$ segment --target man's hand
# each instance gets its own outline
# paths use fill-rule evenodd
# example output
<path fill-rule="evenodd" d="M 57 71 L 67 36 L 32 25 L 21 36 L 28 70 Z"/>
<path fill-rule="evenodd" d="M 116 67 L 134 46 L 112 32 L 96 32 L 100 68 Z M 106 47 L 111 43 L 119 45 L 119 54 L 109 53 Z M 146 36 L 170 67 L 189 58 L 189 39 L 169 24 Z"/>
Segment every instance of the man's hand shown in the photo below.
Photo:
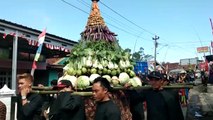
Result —
<path fill-rule="evenodd" d="M 27 96 L 30 92 L 30 88 L 23 88 L 21 91 L 21 96 Z"/>
<path fill-rule="evenodd" d="M 38 84 L 38 87 L 44 87 L 44 85 L 42 84 Z"/>
<path fill-rule="evenodd" d="M 129 88 L 133 85 L 129 83 L 127 83 L 123 86 L 128 89 Z"/>
<path fill-rule="evenodd" d="M 49 116 L 49 111 L 46 110 L 45 109 L 43 114 L 46 119 L 50 118 L 49 117 L 48 114 Z"/>

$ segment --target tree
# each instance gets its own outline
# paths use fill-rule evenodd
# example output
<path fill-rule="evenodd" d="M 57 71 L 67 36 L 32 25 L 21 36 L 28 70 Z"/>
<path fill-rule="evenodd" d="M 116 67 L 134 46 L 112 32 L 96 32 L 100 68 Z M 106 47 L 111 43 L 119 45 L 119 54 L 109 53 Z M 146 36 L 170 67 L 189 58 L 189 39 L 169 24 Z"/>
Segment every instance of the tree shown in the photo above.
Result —
<path fill-rule="evenodd" d="M 131 49 L 128 48 L 123 51 L 130 53 L 131 53 Z"/>
<path fill-rule="evenodd" d="M 133 61 L 148 61 L 153 58 L 155 58 L 151 55 L 147 54 L 145 54 L 144 49 L 143 47 L 140 47 L 139 51 L 133 53 L 132 56 Z M 131 53 L 131 49 L 128 48 L 123 51 L 125 51 Z"/>

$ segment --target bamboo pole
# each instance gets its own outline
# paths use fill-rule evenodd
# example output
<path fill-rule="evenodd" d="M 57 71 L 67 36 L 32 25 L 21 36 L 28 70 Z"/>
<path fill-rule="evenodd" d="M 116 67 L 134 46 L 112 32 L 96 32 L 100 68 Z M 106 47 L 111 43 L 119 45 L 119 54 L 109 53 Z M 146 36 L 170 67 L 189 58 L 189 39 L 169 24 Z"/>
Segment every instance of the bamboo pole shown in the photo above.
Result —
<path fill-rule="evenodd" d="M 128 89 L 132 90 L 136 89 L 134 90 L 140 89 L 144 90 L 148 89 L 152 89 L 153 88 L 149 85 L 145 86 L 137 87 L 133 87 L 127 88 L 120 86 L 122 87 L 113 87 L 113 90 L 128 90 Z M 163 86 L 164 89 L 186 89 L 184 88 L 192 89 L 193 87 L 193 85 L 166 85 L 168 86 Z"/>
<path fill-rule="evenodd" d="M 53 87 L 43 86 L 45 87 L 32 86 L 32 89 L 35 90 L 53 90 Z"/>
<path fill-rule="evenodd" d="M 31 93 L 46 94 L 57 94 L 60 92 L 56 90 L 51 90 L 50 88 L 52 87 L 44 87 L 44 89 L 36 89 L 35 91 L 35 89 L 31 91 Z M 113 86 L 113 90 L 138 90 L 136 89 L 144 90 L 151 89 L 153 88 L 149 85 L 146 86 L 136 87 L 134 87 L 126 88 L 122 86 L 114 87 Z M 193 87 L 193 85 L 169 85 L 167 86 L 163 86 L 164 89 L 187 89 L 185 88 L 189 89 L 192 89 Z M 91 89 L 90 91 L 86 90 L 88 91 L 76 91 L 71 93 L 74 95 L 87 96 L 91 96 L 92 94 Z M 36 88 L 38 87 L 33 87 Z"/>
<path fill-rule="evenodd" d="M 32 89 L 35 90 L 41 90 L 52 91 L 54 87 L 43 86 L 45 87 L 32 86 Z M 93 86 L 89 86 L 84 89 L 91 89 L 92 87 Z M 78 89 L 78 88 L 76 89 L 81 91 L 83 89 Z"/>
<path fill-rule="evenodd" d="M 188 88 L 192 89 L 193 87 L 193 83 L 174 83 L 176 84 L 171 84 L 163 87 L 165 88 L 168 89 L 166 88 L 173 89 Z M 54 87 L 43 86 L 45 87 L 32 86 L 32 89 L 35 90 L 39 90 L 52 91 Z M 151 86 L 149 85 L 145 85 L 147 86 L 135 87 L 136 88 L 132 87 L 131 89 L 148 89 L 146 88 L 150 89 Z M 117 86 L 119 87 L 114 87 L 112 88 L 116 90 L 121 89 L 126 89 L 126 88 L 122 86 Z M 88 87 L 83 90 L 88 90 L 92 88 L 92 86 L 88 86 Z M 77 89 L 77 91 L 82 91 L 82 89 Z"/>
<path fill-rule="evenodd" d="M 54 91 L 56 90 L 52 91 L 44 91 L 36 90 L 32 90 L 31 93 L 44 94 L 57 94 L 61 92 L 58 91 Z M 92 96 L 92 92 L 71 92 L 72 95 L 76 95 L 85 96 Z"/>

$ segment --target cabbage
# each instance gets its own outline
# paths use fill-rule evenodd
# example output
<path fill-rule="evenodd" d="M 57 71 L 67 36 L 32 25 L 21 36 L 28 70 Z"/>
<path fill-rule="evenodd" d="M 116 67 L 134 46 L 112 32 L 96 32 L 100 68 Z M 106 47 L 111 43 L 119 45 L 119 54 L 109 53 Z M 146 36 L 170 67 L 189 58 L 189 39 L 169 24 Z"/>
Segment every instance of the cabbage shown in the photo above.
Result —
<path fill-rule="evenodd" d="M 89 79 L 91 84 L 92 82 L 93 84 L 93 82 L 96 78 L 100 76 L 99 74 L 91 74 Z"/>
<path fill-rule="evenodd" d="M 74 68 L 70 67 L 70 69 L 69 67 L 67 71 L 66 71 L 68 75 L 72 75 L 71 76 L 76 74 L 76 70 L 75 72 Z"/>
<path fill-rule="evenodd" d="M 111 77 L 108 75 L 104 75 L 101 77 L 106 78 L 110 83 L 111 81 Z"/>
<path fill-rule="evenodd" d="M 88 76 L 81 76 L 77 78 L 77 88 L 81 89 L 85 89 L 90 85 L 90 81 Z"/>
<path fill-rule="evenodd" d="M 142 86 L 142 83 L 139 77 L 134 77 L 130 79 L 128 83 L 132 85 L 134 87 L 138 87 Z"/>
<path fill-rule="evenodd" d="M 136 82 L 138 86 L 142 86 L 142 82 L 140 78 L 136 76 L 132 78 L 136 81 Z"/>
<path fill-rule="evenodd" d="M 117 76 L 113 76 L 111 82 L 113 85 L 114 86 L 118 86 L 119 84 L 119 80 Z"/>
<path fill-rule="evenodd" d="M 76 87 L 77 79 L 75 76 L 66 75 L 61 77 L 58 79 L 58 82 L 62 80 L 68 80 L 72 83 L 73 87 Z"/>
<path fill-rule="evenodd" d="M 121 85 L 125 85 L 127 82 L 128 84 L 128 82 L 130 78 L 128 74 L 124 72 L 122 72 L 121 74 L 120 72 L 119 79 Z"/>
<path fill-rule="evenodd" d="M 134 71 L 130 70 L 129 73 L 130 77 L 135 77 L 136 75 Z"/>

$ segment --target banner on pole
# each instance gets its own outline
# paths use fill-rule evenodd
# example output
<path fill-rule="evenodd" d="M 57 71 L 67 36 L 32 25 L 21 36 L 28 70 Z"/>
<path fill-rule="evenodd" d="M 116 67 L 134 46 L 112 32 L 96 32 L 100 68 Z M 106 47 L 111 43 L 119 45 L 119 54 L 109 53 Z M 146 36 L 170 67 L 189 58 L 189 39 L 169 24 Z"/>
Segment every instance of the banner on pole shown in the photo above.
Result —
<path fill-rule="evenodd" d="M 32 77 L 34 74 L 34 72 L 37 67 L 36 63 L 38 60 L 40 56 L 42 49 L 42 48 L 44 41 L 46 33 L 46 29 L 44 29 L 40 35 L 38 37 L 38 48 L 36 53 L 35 56 L 32 66 L 31 73 Z"/>

